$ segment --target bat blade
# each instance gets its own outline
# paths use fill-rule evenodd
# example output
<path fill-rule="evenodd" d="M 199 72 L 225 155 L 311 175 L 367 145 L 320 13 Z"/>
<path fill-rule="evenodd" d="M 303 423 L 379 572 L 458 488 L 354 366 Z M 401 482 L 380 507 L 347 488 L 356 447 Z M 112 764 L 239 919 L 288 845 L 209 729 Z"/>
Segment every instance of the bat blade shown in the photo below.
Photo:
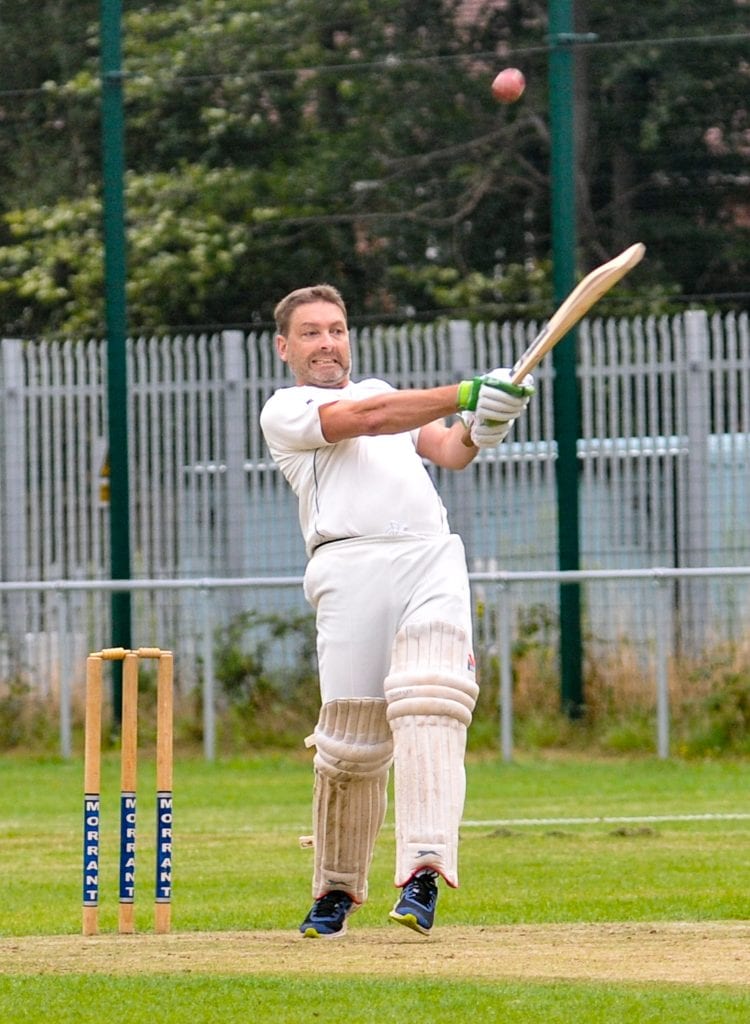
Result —
<path fill-rule="evenodd" d="M 562 303 L 513 367 L 511 381 L 515 384 L 520 384 L 524 377 L 533 371 L 542 359 L 592 307 L 595 303 L 641 261 L 645 252 L 645 246 L 639 242 L 632 245 L 612 259 L 596 268 L 583 278 Z"/>

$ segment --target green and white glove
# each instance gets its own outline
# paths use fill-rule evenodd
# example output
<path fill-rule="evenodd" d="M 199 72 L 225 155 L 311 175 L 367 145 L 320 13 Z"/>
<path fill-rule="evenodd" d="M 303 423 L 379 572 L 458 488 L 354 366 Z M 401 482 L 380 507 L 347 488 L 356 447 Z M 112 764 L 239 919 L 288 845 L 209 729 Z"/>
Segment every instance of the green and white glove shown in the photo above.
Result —
<path fill-rule="evenodd" d="M 510 380 L 512 370 L 505 368 L 499 368 L 485 375 L 459 384 L 459 402 L 467 401 L 469 411 L 464 413 L 462 418 L 468 427 L 471 441 L 479 448 L 495 447 L 504 440 L 518 416 L 525 409 L 530 397 L 534 393 L 533 378 L 528 374 L 521 385 L 513 385 Z"/>
<path fill-rule="evenodd" d="M 458 388 L 458 408 L 475 412 L 478 418 L 504 421 L 515 418 L 522 412 L 534 391 L 532 375 L 527 375 L 522 385 L 511 384 L 511 370 L 507 368 L 498 368 L 490 373 L 460 382 Z"/>

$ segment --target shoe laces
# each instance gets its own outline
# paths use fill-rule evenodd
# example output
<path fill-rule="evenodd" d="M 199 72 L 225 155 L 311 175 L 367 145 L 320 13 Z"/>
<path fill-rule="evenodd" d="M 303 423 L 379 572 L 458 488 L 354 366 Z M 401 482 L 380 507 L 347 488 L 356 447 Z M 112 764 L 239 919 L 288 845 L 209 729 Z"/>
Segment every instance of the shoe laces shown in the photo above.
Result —
<path fill-rule="evenodd" d="M 331 890 L 317 900 L 315 909 L 317 914 L 329 915 L 336 911 L 342 903 L 345 904 L 353 902 L 351 898 L 345 891 L 337 890 Z"/>
<path fill-rule="evenodd" d="M 438 876 L 436 872 L 427 870 L 421 872 L 409 881 L 405 887 L 404 894 L 409 898 L 414 899 L 421 903 L 427 903 L 434 898 L 437 888 L 437 878 Z"/>

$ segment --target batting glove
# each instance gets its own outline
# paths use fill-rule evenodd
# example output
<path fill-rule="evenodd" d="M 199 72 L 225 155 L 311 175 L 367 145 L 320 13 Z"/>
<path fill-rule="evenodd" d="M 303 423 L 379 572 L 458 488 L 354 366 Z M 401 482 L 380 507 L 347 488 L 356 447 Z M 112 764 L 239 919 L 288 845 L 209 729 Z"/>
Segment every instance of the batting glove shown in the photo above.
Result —
<path fill-rule="evenodd" d="M 475 411 L 479 418 L 505 421 L 516 417 L 525 407 L 530 397 L 534 393 L 533 378 L 528 374 L 522 385 L 511 384 L 511 369 L 501 368 L 484 375 L 460 382 L 458 389 L 457 403 L 459 410 Z"/>
<path fill-rule="evenodd" d="M 475 418 L 469 430 L 469 435 L 472 442 L 477 448 L 490 448 L 495 447 L 503 441 L 509 432 L 515 420 L 510 420 L 503 422 L 486 423 Z"/>
<path fill-rule="evenodd" d="M 491 423 L 496 424 L 514 420 L 524 411 L 534 390 L 532 375 L 527 375 L 522 385 L 511 384 L 511 370 L 507 368 L 497 368 L 484 376 L 484 382 L 480 390 L 475 410 L 477 419 L 486 424 Z"/>

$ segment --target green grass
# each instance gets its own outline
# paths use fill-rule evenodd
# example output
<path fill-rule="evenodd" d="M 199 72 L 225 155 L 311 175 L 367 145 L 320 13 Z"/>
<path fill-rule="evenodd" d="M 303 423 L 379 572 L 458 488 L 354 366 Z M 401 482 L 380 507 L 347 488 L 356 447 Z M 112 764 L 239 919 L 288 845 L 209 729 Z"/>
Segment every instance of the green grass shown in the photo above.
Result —
<path fill-rule="evenodd" d="M 749 812 L 748 765 L 740 761 L 662 762 L 652 759 L 524 759 L 508 765 L 490 757 L 469 761 L 466 820 L 484 822 L 462 829 L 460 890 L 442 895 L 438 925 L 505 925 L 514 923 L 733 920 L 750 918 L 750 820 L 492 824 L 499 820 L 615 817 Z M 22 1022 L 153 1021 L 156 1016 L 171 1022 L 263 1020 L 357 1022 L 421 1019 L 428 1000 L 431 1021 L 558 1022 L 730 1022 L 750 1019 L 750 989 L 667 985 L 453 982 L 444 980 L 271 978 L 263 976 L 12 976 L 0 974 L 0 1019 Z M 309 758 L 275 757 L 208 765 L 199 760 L 178 760 L 175 770 L 175 856 L 174 929 L 180 932 L 295 928 L 309 903 L 310 852 L 298 849 L 298 835 L 309 832 L 311 777 Z M 82 763 L 6 757 L 0 763 L 0 938 L 79 933 Z M 102 929 L 115 928 L 118 764 L 106 758 L 103 789 Z M 139 769 L 139 929 L 151 928 L 153 766 L 146 761 Z M 393 898 L 393 832 L 387 826 L 378 844 L 370 884 L 370 900 L 351 925 L 359 930 L 383 926 Z"/>
<path fill-rule="evenodd" d="M 750 993 L 688 987 L 569 984 L 463 983 L 350 979 L 346 981 L 232 977 L 214 979 L 164 976 L 133 979 L 76 976 L 51 979 L 0 979 L 0 1007 L 4 1019 L 19 1024 L 102 1024 L 154 1024 L 155 1020 L 229 1024 L 274 1020 L 284 1024 L 307 1024 L 311 1021 L 352 1022 L 359 1024 L 401 1024 L 405 1021 L 426 1021 L 449 1024 L 468 1020 L 491 1024 L 667 1024 L 746 1024 L 750 1010 Z"/>

